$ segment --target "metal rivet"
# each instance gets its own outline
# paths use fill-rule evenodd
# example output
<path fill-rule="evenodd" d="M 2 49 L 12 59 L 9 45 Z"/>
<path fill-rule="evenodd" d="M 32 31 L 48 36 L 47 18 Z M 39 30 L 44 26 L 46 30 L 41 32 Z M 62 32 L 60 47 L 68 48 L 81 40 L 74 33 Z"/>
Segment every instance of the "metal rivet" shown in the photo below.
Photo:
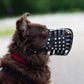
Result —
<path fill-rule="evenodd" d="M 65 41 L 62 42 L 65 43 Z"/>
<path fill-rule="evenodd" d="M 62 38 L 59 37 L 58 39 L 60 40 Z"/>
<path fill-rule="evenodd" d="M 56 41 L 55 44 L 57 43 Z"/>
<path fill-rule="evenodd" d="M 47 40 L 50 41 L 50 39 Z"/>
<path fill-rule="evenodd" d="M 65 37 L 62 38 L 65 39 Z"/>
<path fill-rule="evenodd" d="M 46 43 L 49 44 L 49 42 Z"/>
<path fill-rule="evenodd" d="M 57 45 L 54 46 L 57 47 Z"/>
<path fill-rule="evenodd" d="M 57 50 L 57 48 L 54 49 Z"/>
<path fill-rule="evenodd" d="M 65 53 L 68 53 L 68 50 L 66 50 Z"/>
<path fill-rule="evenodd" d="M 69 32 L 68 33 L 69 35 Z"/>
<path fill-rule="evenodd" d="M 51 49 L 53 50 L 55 48 L 52 47 Z"/>
<path fill-rule="evenodd" d="M 62 46 L 65 47 L 65 45 Z"/>
<path fill-rule="evenodd" d="M 61 50 L 61 48 L 58 49 Z"/>
<path fill-rule="evenodd" d="M 54 40 L 57 40 L 57 38 L 54 38 Z"/>
<path fill-rule="evenodd" d="M 61 43 L 61 41 L 58 42 Z"/>
<path fill-rule="evenodd" d="M 58 46 L 61 47 L 61 45 Z"/>
<path fill-rule="evenodd" d="M 34 53 L 37 53 L 37 51 L 34 51 Z"/>

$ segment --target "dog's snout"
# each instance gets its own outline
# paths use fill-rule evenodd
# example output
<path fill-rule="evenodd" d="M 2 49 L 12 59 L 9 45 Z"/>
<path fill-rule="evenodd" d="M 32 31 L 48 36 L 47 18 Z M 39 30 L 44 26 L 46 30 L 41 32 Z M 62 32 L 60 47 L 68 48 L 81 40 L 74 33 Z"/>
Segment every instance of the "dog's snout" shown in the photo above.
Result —
<path fill-rule="evenodd" d="M 49 31 L 49 29 L 46 29 L 45 32 L 48 33 Z"/>

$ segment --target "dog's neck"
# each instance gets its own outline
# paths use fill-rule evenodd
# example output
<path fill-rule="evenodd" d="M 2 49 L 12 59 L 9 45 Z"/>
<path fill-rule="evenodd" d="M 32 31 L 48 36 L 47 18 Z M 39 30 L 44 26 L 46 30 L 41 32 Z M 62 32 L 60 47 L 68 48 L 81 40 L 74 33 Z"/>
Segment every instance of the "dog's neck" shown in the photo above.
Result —
<path fill-rule="evenodd" d="M 15 59 L 23 63 L 27 64 L 27 62 L 18 55 L 14 53 L 11 53 L 11 56 Z M 42 67 L 45 68 L 47 66 Z"/>
<path fill-rule="evenodd" d="M 47 65 L 49 58 L 49 56 L 48 55 L 44 55 L 42 51 L 40 54 L 29 53 L 23 50 L 23 48 L 19 48 L 21 47 L 17 45 L 17 47 L 15 41 L 12 41 L 14 42 L 10 44 L 9 49 L 10 54 L 13 53 L 15 53 L 17 55 L 12 54 L 11 58 L 12 57 L 15 61 L 16 59 L 16 62 L 20 62 L 19 63 L 24 65 L 27 66 L 27 67 L 32 69 L 32 70 L 36 69 L 35 70 L 45 69 L 43 68 Z M 22 61 L 23 59 L 24 61 L 25 62 Z M 18 58 L 18 59 L 17 60 L 17 58 Z M 20 59 L 20 60 L 19 61 L 19 59 Z"/>

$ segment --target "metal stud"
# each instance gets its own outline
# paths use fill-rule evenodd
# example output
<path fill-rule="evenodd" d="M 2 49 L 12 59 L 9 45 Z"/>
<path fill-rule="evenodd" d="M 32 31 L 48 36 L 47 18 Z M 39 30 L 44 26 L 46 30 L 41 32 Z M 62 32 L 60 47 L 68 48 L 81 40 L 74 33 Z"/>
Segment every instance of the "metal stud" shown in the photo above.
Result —
<path fill-rule="evenodd" d="M 69 35 L 69 30 L 68 33 Z"/>
<path fill-rule="evenodd" d="M 61 50 L 61 48 L 58 49 Z"/>
<path fill-rule="evenodd" d="M 61 43 L 61 41 L 58 42 Z"/>
<path fill-rule="evenodd" d="M 57 48 L 54 49 L 57 50 Z"/>
<path fill-rule="evenodd" d="M 62 38 L 59 37 L 58 39 L 60 40 Z"/>
<path fill-rule="evenodd" d="M 57 47 L 57 45 L 54 46 Z"/>
<path fill-rule="evenodd" d="M 57 40 L 57 38 L 54 38 L 54 40 Z"/>
<path fill-rule="evenodd" d="M 63 37 L 61 38 L 65 39 L 65 37 Z"/>
<path fill-rule="evenodd" d="M 61 45 L 58 46 L 61 47 Z"/>
<path fill-rule="evenodd" d="M 57 42 L 54 43 L 57 44 Z"/>
<path fill-rule="evenodd" d="M 65 43 L 65 41 L 62 42 Z"/>
<path fill-rule="evenodd" d="M 37 51 L 34 51 L 34 53 L 37 53 Z"/>
<path fill-rule="evenodd" d="M 46 43 L 49 44 L 49 42 Z"/>
<path fill-rule="evenodd" d="M 50 41 L 50 38 L 47 40 Z"/>
<path fill-rule="evenodd" d="M 62 46 L 65 47 L 65 45 Z"/>
<path fill-rule="evenodd" d="M 53 50 L 55 48 L 52 47 L 51 49 Z"/>
<path fill-rule="evenodd" d="M 65 53 L 68 53 L 68 50 L 66 50 Z"/>
<path fill-rule="evenodd" d="M 62 48 L 62 50 L 65 50 L 65 48 Z"/>

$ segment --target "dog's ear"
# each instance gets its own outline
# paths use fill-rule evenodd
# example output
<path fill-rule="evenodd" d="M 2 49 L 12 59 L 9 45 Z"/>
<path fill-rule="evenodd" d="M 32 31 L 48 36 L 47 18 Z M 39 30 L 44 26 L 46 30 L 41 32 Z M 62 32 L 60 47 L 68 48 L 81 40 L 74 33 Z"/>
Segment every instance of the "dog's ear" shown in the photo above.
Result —
<path fill-rule="evenodd" d="M 21 18 L 17 20 L 16 24 L 16 28 L 20 31 L 22 32 L 23 36 L 26 34 L 26 30 L 28 35 L 27 27 L 28 29 L 28 23 L 29 23 L 31 22 L 27 20 L 27 16 L 31 15 L 29 13 L 25 13 L 25 14 L 21 16 Z"/>

